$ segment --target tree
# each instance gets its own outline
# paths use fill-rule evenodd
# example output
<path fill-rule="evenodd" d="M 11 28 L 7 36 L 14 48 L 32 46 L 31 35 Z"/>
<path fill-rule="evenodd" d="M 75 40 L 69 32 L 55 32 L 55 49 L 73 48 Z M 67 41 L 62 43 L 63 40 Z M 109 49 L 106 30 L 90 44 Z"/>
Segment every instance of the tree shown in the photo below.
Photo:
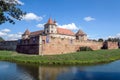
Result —
<path fill-rule="evenodd" d="M 5 40 L 1 37 L 0 36 L 0 41 L 4 41 Z"/>
<path fill-rule="evenodd" d="M 101 42 L 105 41 L 101 38 L 97 40 L 99 41 L 97 42 Z"/>
<path fill-rule="evenodd" d="M 17 20 L 21 20 L 23 15 L 25 15 L 25 12 L 24 12 L 18 7 L 22 5 L 20 4 L 19 4 L 17 0 L 0 0 L 0 24 L 7 22 L 14 24 L 15 24 L 14 20 L 17 19 Z"/>
<path fill-rule="evenodd" d="M 107 41 L 118 42 L 120 42 L 120 38 L 108 38 Z"/>

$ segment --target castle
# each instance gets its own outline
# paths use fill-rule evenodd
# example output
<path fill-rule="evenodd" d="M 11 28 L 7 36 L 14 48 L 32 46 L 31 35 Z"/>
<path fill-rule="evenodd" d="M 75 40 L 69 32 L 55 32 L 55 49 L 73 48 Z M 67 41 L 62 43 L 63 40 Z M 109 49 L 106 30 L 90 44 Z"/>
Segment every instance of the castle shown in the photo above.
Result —
<path fill-rule="evenodd" d="M 87 35 L 81 30 L 79 30 L 76 34 L 70 30 L 69 29 L 59 28 L 60 27 L 56 25 L 56 21 L 53 21 L 50 17 L 48 21 L 44 26 L 44 30 L 37 31 L 33 32 L 31 32 L 27 29 L 22 36 L 22 39 L 30 39 L 32 37 L 39 36 L 37 35 L 46 36 L 57 38 L 73 39 L 71 40 L 75 39 L 82 40 L 87 40 Z"/>
<path fill-rule="evenodd" d="M 118 43 L 116 42 L 108 42 L 105 44 L 102 42 L 91 41 L 87 39 L 87 34 L 82 31 L 83 30 L 78 30 L 77 33 L 75 33 L 72 31 L 68 29 L 60 28 L 61 27 L 57 26 L 56 21 L 53 21 L 50 17 L 48 21 L 44 26 L 44 30 L 34 31 L 36 32 L 31 32 L 27 29 L 22 36 L 22 39 L 15 41 L 4 42 L 0 42 L 0 49 L 3 49 L 16 50 L 17 52 L 29 54 L 44 55 L 52 55 L 68 53 L 75 52 L 81 49 L 80 48 L 80 47 L 84 47 L 85 46 L 89 47 L 93 50 L 98 50 L 102 48 L 103 46 L 107 46 L 107 49 L 117 49 L 118 47 Z M 15 46 L 13 47 L 9 47 L 10 45 Z"/>

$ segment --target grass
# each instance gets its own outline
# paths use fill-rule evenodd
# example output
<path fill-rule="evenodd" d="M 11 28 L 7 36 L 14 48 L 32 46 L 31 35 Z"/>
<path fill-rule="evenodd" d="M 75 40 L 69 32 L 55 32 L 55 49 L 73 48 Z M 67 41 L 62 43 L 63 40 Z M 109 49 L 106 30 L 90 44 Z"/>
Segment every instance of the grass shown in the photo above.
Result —
<path fill-rule="evenodd" d="M 120 49 L 115 49 L 117 50 L 104 50 L 88 51 L 84 51 L 67 54 L 55 55 L 46 56 L 32 55 L 21 54 L 16 52 L 10 51 L 0 51 L 0 60 L 15 62 L 24 63 L 38 64 L 42 64 L 46 65 L 50 64 L 54 65 L 52 64 L 58 64 L 56 65 L 61 64 L 59 65 L 67 64 L 65 65 L 70 64 L 89 64 L 104 63 L 109 62 L 120 59 Z"/>

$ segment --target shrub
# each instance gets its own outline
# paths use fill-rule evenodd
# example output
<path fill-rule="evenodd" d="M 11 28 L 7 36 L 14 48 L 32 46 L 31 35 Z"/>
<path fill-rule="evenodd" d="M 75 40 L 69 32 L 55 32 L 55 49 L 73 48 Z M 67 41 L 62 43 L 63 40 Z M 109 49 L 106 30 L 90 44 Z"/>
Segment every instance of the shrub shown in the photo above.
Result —
<path fill-rule="evenodd" d="M 91 48 L 87 46 L 83 47 L 80 47 L 80 50 L 78 51 L 93 51 L 92 48 Z"/>

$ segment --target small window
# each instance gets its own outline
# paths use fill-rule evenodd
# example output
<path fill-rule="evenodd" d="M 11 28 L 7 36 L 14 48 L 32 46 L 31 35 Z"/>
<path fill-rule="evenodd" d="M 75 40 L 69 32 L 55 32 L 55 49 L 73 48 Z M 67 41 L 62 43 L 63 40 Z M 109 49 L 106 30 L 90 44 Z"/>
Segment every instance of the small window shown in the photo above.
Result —
<path fill-rule="evenodd" d="M 33 39 L 33 43 L 35 43 L 36 42 L 36 38 L 34 37 Z"/>
<path fill-rule="evenodd" d="M 50 27 L 53 28 L 53 26 Z"/>
<path fill-rule="evenodd" d="M 47 30 L 47 33 L 49 33 L 49 30 Z"/>
<path fill-rule="evenodd" d="M 51 30 L 51 33 L 53 33 L 53 30 Z"/>

